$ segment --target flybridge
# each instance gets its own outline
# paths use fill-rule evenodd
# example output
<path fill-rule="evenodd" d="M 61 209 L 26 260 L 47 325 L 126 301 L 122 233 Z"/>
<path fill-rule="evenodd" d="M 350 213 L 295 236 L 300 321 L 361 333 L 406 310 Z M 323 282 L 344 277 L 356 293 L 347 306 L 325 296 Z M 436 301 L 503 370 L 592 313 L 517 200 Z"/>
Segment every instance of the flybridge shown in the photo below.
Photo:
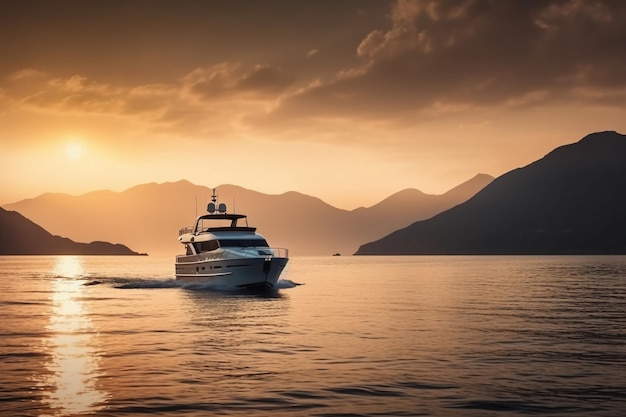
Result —
<path fill-rule="evenodd" d="M 215 189 L 213 189 L 212 200 L 207 206 L 207 214 L 199 216 L 194 227 L 185 232 L 188 233 L 198 234 L 204 232 L 229 231 L 238 231 L 253 232 L 257 229 L 253 227 L 248 227 L 246 215 L 238 214 L 233 214 L 227 213 L 227 207 L 225 203 L 217 203 L 217 195 Z M 205 227 L 203 220 L 210 220 L 214 226 Z M 238 220 L 243 219 L 245 220 L 245 226 L 238 225 Z M 215 226 L 217 220 L 224 220 L 224 222 L 218 226 Z"/>

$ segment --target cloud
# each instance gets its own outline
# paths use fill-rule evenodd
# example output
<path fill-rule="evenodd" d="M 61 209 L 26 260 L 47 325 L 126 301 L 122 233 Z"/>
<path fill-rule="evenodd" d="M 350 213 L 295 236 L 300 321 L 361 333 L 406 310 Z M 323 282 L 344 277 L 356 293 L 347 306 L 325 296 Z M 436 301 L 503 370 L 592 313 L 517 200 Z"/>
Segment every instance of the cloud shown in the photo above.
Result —
<path fill-rule="evenodd" d="M 271 94 L 280 93 L 290 86 L 293 82 L 293 77 L 290 76 L 283 71 L 269 66 L 257 65 L 250 71 L 244 74 L 238 82 L 236 86 L 238 90 L 245 93 L 262 94 L 266 93 Z"/>
<path fill-rule="evenodd" d="M 83 76 L 75 75 L 65 78 L 56 78 L 41 71 L 30 69 L 26 69 L 11 73 L 4 87 L 7 95 L 14 103 L 14 111 L 27 109 L 33 111 L 85 113 L 108 113 L 117 112 L 122 104 L 124 93 L 123 89 L 92 81 Z"/>
<path fill-rule="evenodd" d="M 245 65 L 234 62 L 223 62 L 206 68 L 198 68 L 170 83 L 145 84 L 132 86 L 113 85 L 99 82 L 78 74 L 60 78 L 35 69 L 25 69 L 9 74 L 1 91 L 3 101 L 10 102 L 13 112 L 23 111 L 89 116 L 97 115 L 129 119 L 149 130 L 170 130 L 182 134 L 200 135 L 209 131 L 236 127 L 244 113 L 259 112 L 265 109 L 293 85 L 294 78 L 281 69 L 265 65 Z"/>
<path fill-rule="evenodd" d="M 244 68 L 241 63 L 224 62 L 207 68 L 200 68 L 193 71 L 184 77 L 184 84 L 190 93 L 203 100 L 213 100 L 234 99 L 239 98 L 265 100 L 283 92 L 293 84 L 294 78 L 281 69 L 265 65 L 256 65 L 251 68 Z"/>
<path fill-rule="evenodd" d="M 16 71 L 9 75 L 9 79 L 15 81 L 25 79 L 30 79 L 44 77 L 47 75 L 42 71 L 30 68 L 26 68 L 21 70 Z"/>
<path fill-rule="evenodd" d="M 349 118 L 363 120 L 415 117 L 437 103 L 448 103 L 450 109 L 485 107 L 514 107 L 576 101 L 583 105 L 626 105 L 626 70 L 626 3 L 608 0 L 564 0 L 532 1 L 500 0 L 496 2 L 483 0 L 398 0 L 390 13 L 389 27 L 373 30 L 362 39 L 355 52 L 362 61 L 358 66 L 341 69 L 332 80 L 299 92 L 285 100 L 268 117 L 275 121 L 291 117 L 299 119 Z"/>

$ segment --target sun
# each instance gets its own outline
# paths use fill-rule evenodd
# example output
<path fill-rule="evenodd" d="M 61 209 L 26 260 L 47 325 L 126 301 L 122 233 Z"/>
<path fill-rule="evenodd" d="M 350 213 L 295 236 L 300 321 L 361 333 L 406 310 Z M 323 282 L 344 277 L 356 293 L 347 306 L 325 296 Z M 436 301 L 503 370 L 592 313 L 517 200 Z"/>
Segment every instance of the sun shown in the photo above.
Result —
<path fill-rule="evenodd" d="M 74 142 L 67 144 L 65 151 L 66 155 L 68 159 L 75 160 L 79 159 L 82 155 L 83 153 L 83 149 L 81 145 L 81 144 Z"/>

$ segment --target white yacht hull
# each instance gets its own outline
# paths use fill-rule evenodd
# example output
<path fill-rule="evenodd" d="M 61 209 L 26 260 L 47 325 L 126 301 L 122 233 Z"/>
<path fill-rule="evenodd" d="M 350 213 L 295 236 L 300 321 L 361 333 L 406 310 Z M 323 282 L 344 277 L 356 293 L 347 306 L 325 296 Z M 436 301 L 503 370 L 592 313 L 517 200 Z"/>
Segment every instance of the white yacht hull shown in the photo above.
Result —
<path fill-rule="evenodd" d="M 200 283 L 225 289 L 258 288 L 275 289 L 280 276 L 288 261 L 287 257 L 264 257 L 229 259 L 202 259 L 202 257 L 193 256 L 189 257 L 178 257 L 176 263 L 176 280 Z"/>

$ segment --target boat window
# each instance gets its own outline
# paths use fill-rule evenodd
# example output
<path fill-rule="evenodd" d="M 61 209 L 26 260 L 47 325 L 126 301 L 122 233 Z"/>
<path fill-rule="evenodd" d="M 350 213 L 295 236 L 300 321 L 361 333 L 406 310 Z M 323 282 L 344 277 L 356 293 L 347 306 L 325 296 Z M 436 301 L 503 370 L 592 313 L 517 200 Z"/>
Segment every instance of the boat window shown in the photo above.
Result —
<path fill-rule="evenodd" d="M 197 253 L 212 251 L 218 249 L 219 245 L 217 240 L 211 240 L 209 241 L 199 242 L 195 242 L 194 245 Z"/>
<path fill-rule="evenodd" d="M 268 247 L 268 243 L 263 239 L 223 239 L 219 241 L 220 247 Z"/>

